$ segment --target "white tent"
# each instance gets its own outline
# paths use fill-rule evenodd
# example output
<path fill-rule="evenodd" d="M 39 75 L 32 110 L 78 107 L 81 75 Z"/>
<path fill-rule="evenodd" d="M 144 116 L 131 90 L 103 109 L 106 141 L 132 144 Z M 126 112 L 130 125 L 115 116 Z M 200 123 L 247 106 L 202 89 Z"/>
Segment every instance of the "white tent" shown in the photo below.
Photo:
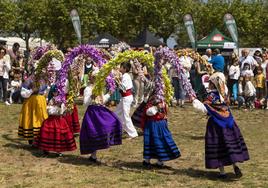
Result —
<path fill-rule="evenodd" d="M 13 44 L 17 42 L 18 43 L 20 44 L 20 49 L 22 50 L 26 50 L 26 44 L 24 40 L 18 37 L 0 37 L 1 42 L 2 41 L 6 41 L 6 42 L 8 49 L 12 48 Z M 39 39 L 41 38 L 30 38 L 29 40 L 29 44 L 30 48 L 33 48 L 37 46 L 43 46 L 48 44 L 49 43 L 44 40 Z"/>

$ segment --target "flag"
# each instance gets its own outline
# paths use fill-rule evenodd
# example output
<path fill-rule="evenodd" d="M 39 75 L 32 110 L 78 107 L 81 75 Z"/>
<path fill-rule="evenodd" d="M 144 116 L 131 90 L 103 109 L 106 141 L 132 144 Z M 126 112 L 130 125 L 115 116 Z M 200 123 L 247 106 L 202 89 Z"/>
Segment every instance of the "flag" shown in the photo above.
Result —
<path fill-rule="evenodd" d="M 229 13 L 228 13 L 224 15 L 224 22 L 232 38 L 235 43 L 238 43 L 238 35 L 236 23 L 234 17 Z"/>
<path fill-rule="evenodd" d="M 196 47 L 196 36 L 194 27 L 193 20 L 191 14 L 185 14 L 183 18 L 185 27 L 186 27 L 187 32 L 193 49 L 194 48 Z"/>
<path fill-rule="evenodd" d="M 70 13 L 70 15 L 73 25 L 75 31 L 79 42 L 80 45 L 81 43 L 81 28 L 80 19 L 78 13 L 76 9 L 73 9 Z"/>

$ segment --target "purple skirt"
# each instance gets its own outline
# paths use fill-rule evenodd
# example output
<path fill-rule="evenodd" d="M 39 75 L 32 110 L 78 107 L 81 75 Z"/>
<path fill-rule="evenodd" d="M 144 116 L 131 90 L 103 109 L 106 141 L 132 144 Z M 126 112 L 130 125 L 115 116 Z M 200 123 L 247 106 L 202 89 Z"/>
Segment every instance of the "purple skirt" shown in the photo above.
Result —
<path fill-rule="evenodd" d="M 80 133 L 80 150 L 81 154 L 88 154 L 92 153 L 97 150 L 104 149 L 108 148 L 113 145 L 118 145 L 122 144 L 122 126 L 117 116 L 107 108 L 103 106 L 93 105 L 89 105 L 83 119 L 82 125 Z"/>
<path fill-rule="evenodd" d="M 223 128 L 213 123 L 212 118 L 209 118 L 206 131 L 205 140 L 205 156 L 206 168 L 213 169 L 225 166 L 231 165 L 237 162 L 243 162 L 249 160 L 249 156 L 246 144 L 240 131 L 235 122 L 233 128 Z"/>

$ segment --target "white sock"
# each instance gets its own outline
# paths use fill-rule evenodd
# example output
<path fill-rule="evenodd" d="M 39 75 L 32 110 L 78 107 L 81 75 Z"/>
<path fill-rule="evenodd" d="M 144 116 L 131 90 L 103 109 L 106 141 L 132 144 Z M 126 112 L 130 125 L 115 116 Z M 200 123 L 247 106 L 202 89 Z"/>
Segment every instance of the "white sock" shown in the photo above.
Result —
<path fill-rule="evenodd" d="M 225 174 L 225 172 L 224 167 L 219 167 L 220 173 L 221 174 Z"/>
<path fill-rule="evenodd" d="M 143 160 L 147 163 L 150 163 L 150 159 L 145 159 Z"/>
<path fill-rule="evenodd" d="M 164 162 L 160 160 L 158 160 L 157 163 L 159 165 L 164 165 Z"/>
<path fill-rule="evenodd" d="M 97 159 L 97 151 L 96 151 L 92 153 L 91 156 L 93 159 Z"/>

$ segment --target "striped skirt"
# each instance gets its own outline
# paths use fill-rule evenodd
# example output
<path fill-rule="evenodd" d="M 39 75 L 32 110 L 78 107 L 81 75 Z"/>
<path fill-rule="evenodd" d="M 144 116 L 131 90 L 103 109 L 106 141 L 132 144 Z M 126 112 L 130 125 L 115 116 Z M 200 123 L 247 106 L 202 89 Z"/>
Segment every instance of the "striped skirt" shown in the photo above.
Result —
<path fill-rule="evenodd" d="M 223 128 L 219 126 L 214 124 L 212 119 L 210 118 L 208 121 L 205 138 L 205 158 L 206 168 L 213 169 L 233 164 L 234 163 L 249 160 L 249 156 L 246 144 L 240 131 L 235 122 L 233 128 Z"/>
<path fill-rule="evenodd" d="M 19 120 L 19 124 L 18 133 L 19 137 L 22 137 L 27 140 L 33 140 L 34 138 L 35 137 L 39 135 L 40 128 L 44 120 L 48 118 L 48 116 L 46 106 L 46 100 L 44 96 L 42 95 L 33 95 L 29 98 L 24 100 L 24 101 L 20 115 Z"/>
<path fill-rule="evenodd" d="M 144 129 L 143 118 L 144 115 L 144 111 L 146 104 L 145 102 L 142 102 L 136 109 L 133 114 L 132 113 L 131 119 L 133 123 L 133 125 L 139 128 Z"/>
<path fill-rule="evenodd" d="M 157 159 L 162 161 L 166 161 L 178 158 L 181 155 L 179 150 L 175 143 L 169 130 L 167 126 L 167 122 L 166 120 L 163 120 L 159 121 L 147 121 L 145 125 L 144 134 L 144 154 L 143 152 L 144 159 Z"/>
<path fill-rule="evenodd" d="M 73 134 L 70 129 L 65 119 L 61 116 L 49 116 L 49 118 L 44 121 L 42 126 L 40 130 L 40 134 L 36 139 L 34 144 L 40 149 L 45 151 L 62 152 L 68 151 L 72 151 L 76 149 L 76 143 Z"/>
<path fill-rule="evenodd" d="M 72 112 L 72 113 L 69 112 L 67 113 L 63 116 L 67 122 L 70 128 L 73 133 L 79 133 L 80 131 L 80 126 L 79 119 L 78 110 L 76 105 L 75 104 Z"/>
<path fill-rule="evenodd" d="M 109 148 L 110 146 L 122 144 L 122 127 L 120 122 L 117 116 L 107 108 L 103 106 L 93 105 L 89 105 L 83 119 L 82 125 L 80 133 L 80 150 L 81 154 L 88 154 L 92 153 L 97 150 Z"/>

